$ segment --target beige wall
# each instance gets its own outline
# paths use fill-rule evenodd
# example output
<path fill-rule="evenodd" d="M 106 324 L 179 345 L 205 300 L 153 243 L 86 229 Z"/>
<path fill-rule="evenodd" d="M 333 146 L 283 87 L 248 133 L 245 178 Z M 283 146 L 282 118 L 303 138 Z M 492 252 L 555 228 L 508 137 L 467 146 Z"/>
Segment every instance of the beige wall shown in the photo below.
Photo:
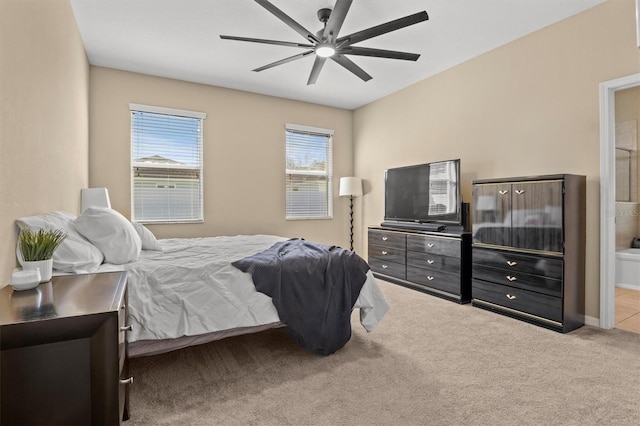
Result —
<path fill-rule="evenodd" d="M 65 210 L 76 214 L 79 210 L 80 189 L 88 184 L 88 99 L 89 67 L 71 8 L 67 0 L 0 0 L 0 7 L 0 153 L 0 286 L 8 284 L 12 270 L 16 267 L 15 249 L 17 230 L 14 221 L 20 217 L 56 210 Z"/>
<path fill-rule="evenodd" d="M 634 88 L 626 89 L 615 92 L 615 119 L 616 123 L 634 120 L 640 120 L 640 87 L 636 87 Z"/>
<path fill-rule="evenodd" d="M 353 170 L 352 111 L 321 106 L 222 88 L 196 84 L 91 66 L 90 119 L 90 186 L 106 186 L 109 190 L 113 208 L 130 218 L 130 122 L 129 103 L 134 103 L 206 112 L 207 117 L 204 123 L 204 206 L 205 222 L 201 224 L 153 225 L 148 227 L 160 238 L 266 233 L 305 238 L 318 242 L 348 247 L 348 202 L 338 197 L 339 176 L 351 176 Z M 286 123 L 334 129 L 334 220 L 285 221 L 285 135 L 284 131 Z"/>
<path fill-rule="evenodd" d="M 510 177 L 556 173 L 571 173 L 587 175 L 586 315 L 599 318 L 599 214 L 599 83 L 640 71 L 640 51 L 636 45 L 634 0 L 610 0 L 601 5 L 501 47 L 355 111 L 354 122 L 355 173 L 366 180 L 361 232 L 366 232 L 366 226 L 379 224 L 383 217 L 383 172 L 390 167 L 454 158 L 461 158 L 464 201 L 471 201 L 471 181 L 477 178 Z"/>

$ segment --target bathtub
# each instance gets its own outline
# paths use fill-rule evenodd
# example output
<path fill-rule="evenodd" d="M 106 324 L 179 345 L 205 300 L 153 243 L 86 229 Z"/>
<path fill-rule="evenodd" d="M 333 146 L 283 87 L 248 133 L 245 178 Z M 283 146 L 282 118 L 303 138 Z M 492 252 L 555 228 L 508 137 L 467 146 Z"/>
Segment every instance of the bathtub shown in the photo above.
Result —
<path fill-rule="evenodd" d="M 630 248 L 622 250 L 616 252 L 616 286 L 619 287 L 640 290 L 640 249 L 636 248 Z"/>

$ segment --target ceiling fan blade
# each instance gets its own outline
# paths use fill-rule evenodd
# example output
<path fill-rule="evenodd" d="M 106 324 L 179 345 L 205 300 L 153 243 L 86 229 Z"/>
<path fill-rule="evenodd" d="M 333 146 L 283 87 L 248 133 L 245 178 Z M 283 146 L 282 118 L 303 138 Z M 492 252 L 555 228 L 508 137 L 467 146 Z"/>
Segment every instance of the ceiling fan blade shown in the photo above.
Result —
<path fill-rule="evenodd" d="M 302 58 L 314 52 L 313 50 L 310 50 L 281 60 L 271 63 L 255 69 L 252 71 L 258 72 L 274 67 L 280 65 Z"/>
<path fill-rule="evenodd" d="M 278 8 L 267 0 L 254 0 L 259 4 L 301 35 L 306 39 L 310 41 L 316 43 L 320 41 L 317 36 L 309 31 Z"/>
<path fill-rule="evenodd" d="M 286 46 L 291 47 L 310 48 L 314 48 L 314 45 L 310 44 L 306 44 L 291 42 L 282 41 L 265 39 L 252 38 L 231 36 L 224 35 L 220 35 L 221 39 L 260 43 L 274 45 Z"/>
<path fill-rule="evenodd" d="M 352 0 L 337 0 L 324 29 L 322 36 L 322 39 L 331 43 L 335 41 L 340 30 L 343 24 L 347 14 L 352 4 Z"/>
<path fill-rule="evenodd" d="M 361 68 L 345 56 L 338 54 L 335 55 L 330 58 L 366 82 L 373 78 Z"/>
<path fill-rule="evenodd" d="M 310 74 L 307 84 L 307 85 L 311 85 L 316 83 L 318 77 L 325 63 L 327 58 L 325 57 L 316 56 L 313 67 Z"/>
<path fill-rule="evenodd" d="M 339 46 L 346 46 L 387 33 L 409 26 L 416 24 L 429 19 L 425 10 L 417 13 L 366 29 L 337 39 L 336 44 Z"/>
<path fill-rule="evenodd" d="M 385 50 L 380 49 L 352 46 L 345 47 L 347 48 L 338 49 L 337 53 L 341 54 L 345 54 L 361 56 L 365 56 L 386 58 L 395 59 L 415 61 L 420 57 L 420 54 L 409 53 L 405 52 Z"/>

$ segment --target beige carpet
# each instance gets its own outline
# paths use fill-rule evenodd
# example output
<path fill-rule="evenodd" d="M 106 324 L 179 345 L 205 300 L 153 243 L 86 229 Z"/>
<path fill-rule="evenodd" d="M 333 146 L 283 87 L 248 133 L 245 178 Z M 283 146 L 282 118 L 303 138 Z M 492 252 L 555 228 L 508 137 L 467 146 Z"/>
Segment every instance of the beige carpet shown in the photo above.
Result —
<path fill-rule="evenodd" d="M 353 318 L 353 338 L 343 349 L 328 357 L 311 355 L 298 347 L 279 329 L 237 337 L 161 355 L 132 359 L 130 368 L 136 380 L 131 389 L 131 418 L 127 425 L 494 425 L 640 425 L 640 335 L 618 330 L 605 331 L 588 326 L 564 335 L 467 305 L 460 305 L 389 283 L 379 282 L 392 308 L 376 331 L 368 335 L 357 321 L 357 310 Z"/>

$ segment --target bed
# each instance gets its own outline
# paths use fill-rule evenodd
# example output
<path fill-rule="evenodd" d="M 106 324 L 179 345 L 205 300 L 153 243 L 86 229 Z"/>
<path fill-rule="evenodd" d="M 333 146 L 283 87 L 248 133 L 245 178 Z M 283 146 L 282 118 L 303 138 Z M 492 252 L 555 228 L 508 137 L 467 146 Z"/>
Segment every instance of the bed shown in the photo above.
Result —
<path fill-rule="evenodd" d="M 131 357 L 151 355 L 209 342 L 231 336 L 257 332 L 271 328 L 286 326 L 281 320 L 272 298 L 256 290 L 251 274 L 237 268 L 231 263 L 262 252 L 289 239 L 272 235 L 246 235 L 194 238 L 176 238 L 156 240 L 152 233 L 141 224 L 130 222 L 114 210 L 103 208 L 90 208 L 77 217 L 66 212 L 56 212 L 16 220 L 20 229 L 63 229 L 68 236 L 54 255 L 54 274 L 106 272 L 125 270 L 128 278 L 128 313 L 132 330 L 128 333 L 129 353 Z M 367 271 L 353 308 L 359 308 L 361 325 L 369 332 L 374 330 L 388 310 L 388 305 L 371 272 Z"/>

